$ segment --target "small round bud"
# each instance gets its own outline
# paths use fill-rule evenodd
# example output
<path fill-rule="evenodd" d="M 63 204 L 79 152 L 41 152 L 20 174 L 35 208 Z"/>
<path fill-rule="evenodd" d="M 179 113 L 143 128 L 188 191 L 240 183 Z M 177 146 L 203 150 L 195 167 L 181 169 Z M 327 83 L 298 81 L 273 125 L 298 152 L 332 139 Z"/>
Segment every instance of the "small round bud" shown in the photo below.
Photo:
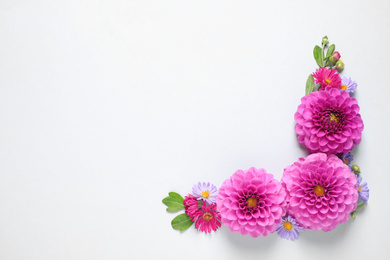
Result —
<path fill-rule="evenodd" d="M 352 165 L 351 168 L 352 166 L 352 171 L 357 174 L 360 173 L 360 167 L 357 165 Z"/>
<path fill-rule="evenodd" d="M 357 214 L 354 210 L 353 212 L 350 213 L 350 216 L 353 218 L 355 218 Z"/>
<path fill-rule="evenodd" d="M 329 61 L 332 63 L 336 63 L 340 58 L 341 57 L 340 53 L 336 51 L 337 52 L 335 52 L 329 57 Z"/>
<path fill-rule="evenodd" d="M 324 36 L 322 39 L 322 45 L 325 46 L 330 43 L 329 42 L 329 41 L 327 36 Z"/>
<path fill-rule="evenodd" d="M 336 66 L 337 70 L 340 70 L 338 71 L 343 70 L 345 64 L 340 60 L 339 59 L 336 63 Z"/>

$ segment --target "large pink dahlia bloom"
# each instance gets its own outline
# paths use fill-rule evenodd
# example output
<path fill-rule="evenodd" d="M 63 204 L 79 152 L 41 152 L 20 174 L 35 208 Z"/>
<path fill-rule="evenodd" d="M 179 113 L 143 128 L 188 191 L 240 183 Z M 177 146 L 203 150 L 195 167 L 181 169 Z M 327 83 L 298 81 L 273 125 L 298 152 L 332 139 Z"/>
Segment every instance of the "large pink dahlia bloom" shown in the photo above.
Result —
<path fill-rule="evenodd" d="M 286 211 L 285 206 L 286 204 L 285 199 L 286 193 L 279 182 L 275 180 L 272 174 L 268 174 L 264 169 L 251 168 L 245 171 L 241 170 L 236 171 L 230 178 L 223 183 L 220 189 L 216 200 L 217 208 L 221 215 L 222 222 L 233 232 L 239 232 L 244 235 L 249 234 L 253 237 L 257 237 L 261 235 L 265 236 L 275 231 L 278 224 L 280 224 Z"/>
<path fill-rule="evenodd" d="M 328 156 L 323 153 L 316 153 L 300 159 L 292 165 L 285 168 L 281 182 L 287 193 L 287 210 L 289 214 L 293 215 L 300 224 L 309 229 L 329 231 L 335 228 L 338 224 L 345 223 L 349 218 L 349 214 L 357 208 L 358 192 L 358 187 L 356 175 L 351 172 L 348 166 L 343 163 L 337 156 L 333 155 Z"/>
<path fill-rule="evenodd" d="M 335 89 L 327 88 L 326 90 L 313 92 L 308 95 L 303 97 L 296 113 L 294 117 L 296 122 L 295 130 L 298 136 L 298 142 L 302 143 L 313 152 L 323 152 L 328 154 L 345 153 L 353 149 L 355 145 L 359 144 L 361 140 L 361 133 L 364 129 L 364 125 L 359 112 L 359 108 L 357 100 L 349 95 L 346 91 L 342 91 Z"/>

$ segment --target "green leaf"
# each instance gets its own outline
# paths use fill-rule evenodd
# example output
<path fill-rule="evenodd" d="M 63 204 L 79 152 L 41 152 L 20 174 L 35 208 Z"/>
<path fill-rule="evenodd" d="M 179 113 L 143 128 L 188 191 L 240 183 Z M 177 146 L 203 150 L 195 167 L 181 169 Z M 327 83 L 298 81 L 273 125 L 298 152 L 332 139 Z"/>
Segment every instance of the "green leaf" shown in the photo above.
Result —
<path fill-rule="evenodd" d="M 180 207 L 176 206 L 170 206 L 165 210 L 168 212 L 172 213 L 177 212 L 185 208 L 183 207 L 185 206 Z"/>
<path fill-rule="evenodd" d="M 169 192 L 169 196 L 178 200 L 179 201 L 183 202 L 183 198 L 180 194 L 173 192 Z"/>
<path fill-rule="evenodd" d="M 363 204 L 358 205 L 355 211 L 360 209 L 360 208 L 364 207 L 366 203 L 361 203 Z"/>
<path fill-rule="evenodd" d="M 316 61 L 319 67 L 323 67 L 323 56 L 322 49 L 317 45 L 316 45 L 313 51 L 313 54 Z"/>
<path fill-rule="evenodd" d="M 327 51 L 326 58 L 329 58 L 333 53 L 335 49 L 335 45 L 333 44 L 330 46 L 329 47 Z"/>
<path fill-rule="evenodd" d="M 165 198 L 161 201 L 169 208 L 165 209 L 169 212 L 176 212 L 180 210 L 184 209 L 183 197 L 177 193 L 173 192 L 170 192 L 168 197 Z"/>
<path fill-rule="evenodd" d="M 313 81 L 314 79 L 312 75 L 313 74 L 310 74 L 307 80 L 306 85 L 305 95 L 309 95 L 312 91 L 313 93 L 314 88 L 314 84 L 315 85 Z"/>
<path fill-rule="evenodd" d="M 171 224 L 173 229 L 183 231 L 189 228 L 193 223 L 191 219 L 189 218 L 187 214 L 184 213 L 177 216 L 172 220 Z"/>

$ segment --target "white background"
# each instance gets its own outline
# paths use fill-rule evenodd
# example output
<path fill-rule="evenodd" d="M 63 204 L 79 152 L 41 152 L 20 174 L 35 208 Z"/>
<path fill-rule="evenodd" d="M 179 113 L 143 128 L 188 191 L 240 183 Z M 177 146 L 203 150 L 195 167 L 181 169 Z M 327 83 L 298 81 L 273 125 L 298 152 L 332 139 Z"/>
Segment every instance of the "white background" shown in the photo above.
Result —
<path fill-rule="evenodd" d="M 69 1 L 39 0 L 33 1 L 1 0 L 0 8 L 0 260 L 91 259 L 371 259 L 389 259 L 390 129 L 389 121 L 390 1 L 188 1 L 182 0 L 124 1 Z M 172 190 L 186 196 L 197 181 L 209 181 L 218 186 L 238 169 L 246 169 L 252 166 L 265 169 L 280 180 L 284 168 L 306 154 L 296 141 L 293 116 L 303 94 L 307 77 L 317 66 L 312 56 L 312 50 L 325 34 L 334 43 L 346 65 L 342 75 L 352 77 L 359 85 L 356 95 L 365 125 L 361 144 L 352 151 L 371 192 L 369 205 L 360 211 L 356 218 L 330 232 L 305 231 L 296 242 L 281 239 L 275 234 L 265 237 L 254 238 L 231 232 L 225 226 L 211 236 L 198 232 L 193 228 L 181 233 L 172 229 L 169 222 L 177 214 L 167 213 L 161 201 Z"/>

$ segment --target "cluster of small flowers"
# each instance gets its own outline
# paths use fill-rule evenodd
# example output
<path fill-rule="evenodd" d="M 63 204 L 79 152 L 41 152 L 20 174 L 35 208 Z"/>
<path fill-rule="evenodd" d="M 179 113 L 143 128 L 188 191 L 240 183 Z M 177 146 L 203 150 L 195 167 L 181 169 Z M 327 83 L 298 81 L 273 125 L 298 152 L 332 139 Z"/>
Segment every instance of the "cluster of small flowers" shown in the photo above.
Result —
<path fill-rule="evenodd" d="M 217 212 L 216 207 L 215 200 L 217 196 L 217 188 L 213 184 L 202 182 L 204 183 L 199 182 L 198 184 L 193 186 L 192 193 L 187 195 L 184 199 L 185 212 L 191 220 L 191 221 L 195 223 L 195 228 L 200 231 L 207 233 L 211 233 L 211 230 L 216 231 L 221 225 L 221 218 L 219 212 Z"/>
<path fill-rule="evenodd" d="M 195 223 L 195 228 L 199 231 L 207 233 L 211 233 L 211 231 L 216 231 L 221 225 L 221 216 L 217 209 L 215 201 L 217 196 L 218 191 L 216 186 L 212 184 L 203 182 L 204 183 L 199 182 L 198 184 L 193 186 L 192 194 L 189 194 L 183 198 L 180 194 L 174 192 L 170 192 L 168 197 L 164 198 L 162 201 L 167 207 L 167 212 L 177 212 L 184 209 L 185 213 L 179 215 L 174 218 L 171 223 L 172 227 L 177 230 L 182 231 L 187 229 Z"/>
<path fill-rule="evenodd" d="M 248 234 L 253 237 L 266 236 L 275 232 L 281 237 L 292 240 L 296 240 L 301 232 L 307 229 L 328 231 L 356 216 L 356 211 L 366 204 L 369 197 L 369 189 L 360 176 L 360 167 L 351 164 L 353 157 L 350 152 L 360 141 L 364 125 L 360 115 L 357 100 L 349 95 L 356 89 L 357 84 L 350 79 L 345 78 L 341 79 L 337 71 L 343 69 L 344 65 L 340 60 L 340 54 L 334 51 L 335 45 L 329 46 L 325 56 L 324 51 L 329 43 L 325 36 L 322 42 L 322 49 L 317 45 L 314 50 L 314 56 L 320 68 L 310 76 L 306 88 L 306 96 L 302 98 L 295 115 L 297 140 L 308 148 L 311 154 L 286 167 L 280 182 L 263 169 L 251 168 L 247 170 L 238 170 L 229 179 L 225 180 L 218 192 L 214 185 L 203 183 L 194 186 L 192 195 L 186 196 L 184 200 L 185 212 L 198 230 L 208 233 L 217 229 L 223 223 L 233 232 L 238 232 L 244 235 Z M 314 91 L 314 82 L 318 83 L 318 91 Z"/>

